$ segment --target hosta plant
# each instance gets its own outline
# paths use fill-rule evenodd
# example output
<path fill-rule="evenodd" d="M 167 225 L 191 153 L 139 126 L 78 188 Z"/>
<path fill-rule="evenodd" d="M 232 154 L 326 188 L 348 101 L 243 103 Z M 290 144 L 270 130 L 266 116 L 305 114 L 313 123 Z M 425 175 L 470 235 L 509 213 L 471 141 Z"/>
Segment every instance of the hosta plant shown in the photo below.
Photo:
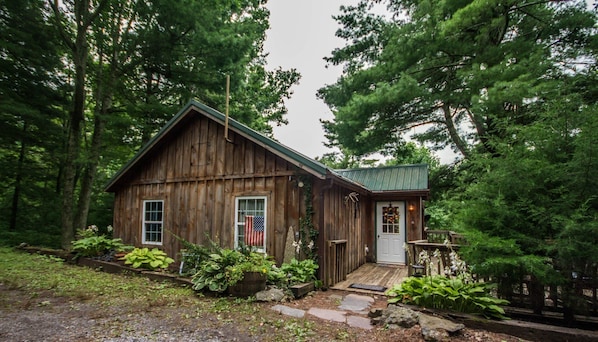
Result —
<path fill-rule="evenodd" d="M 293 259 L 288 263 L 281 264 L 280 270 L 286 277 L 289 284 L 295 284 L 316 281 L 316 272 L 319 266 L 311 259 L 307 259 L 300 261 Z"/>
<path fill-rule="evenodd" d="M 507 305 L 508 301 L 490 296 L 491 284 L 468 282 L 459 277 L 451 278 L 439 275 L 419 277 L 410 277 L 405 279 L 401 284 L 395 285 L 385 293 L 389 298 L 387 303 L 401 303 L 415 305 L 423 307 L 456 311 L 466 313 L 482 315 L 487 318 L 505 319 L 504 310 L 500 305 Z"/>
<path fill-rule="evenodd" d="M 150 270 L 162 269 L 166 269 L 170 264 L 174 262 L 174 259 L 170 258 L 166 253 L 156 248 L 150 249 L 146 247 L 144 248 L 136 248 L 129 253 L 124 256 L 119 260 L 125 260 L 125 265 L 130 265 L 134 268 L 142 268 Z"/>
<path fill-rule="evenodd" d="M 110 239 L 103 235 L 99 236 L 90 236 L 72 242 L 72 249 L 76 254 L 77 257 L 96 257 L 101 256 L 111 251 L 118 252 L 129 250 L 133 247 L 124 244 L 120 238 L 114 239 Z"/>

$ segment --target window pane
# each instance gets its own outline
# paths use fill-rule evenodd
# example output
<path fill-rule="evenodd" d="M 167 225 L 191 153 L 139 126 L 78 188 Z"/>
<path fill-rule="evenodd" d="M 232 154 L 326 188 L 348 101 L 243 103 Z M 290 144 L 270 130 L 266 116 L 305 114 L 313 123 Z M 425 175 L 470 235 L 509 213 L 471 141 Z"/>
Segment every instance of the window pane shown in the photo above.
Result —
<path fill-rule="evenodd" d="M 266 226 L 266 197 L 250 197 L 242 198 L 237 198 L 237 203 L 236 224 L 235 228 L 236 232 L 236 246 L 245 245 L 253 247 L 260 251 L 265 252 Z"/>
<path fill-rule="evenodd" d="M 143 235 L 143 243 L 151 243 L 162 244 L 163 215 L 163 201 L 145 201 L 143 206 L 144 210 Z"/>

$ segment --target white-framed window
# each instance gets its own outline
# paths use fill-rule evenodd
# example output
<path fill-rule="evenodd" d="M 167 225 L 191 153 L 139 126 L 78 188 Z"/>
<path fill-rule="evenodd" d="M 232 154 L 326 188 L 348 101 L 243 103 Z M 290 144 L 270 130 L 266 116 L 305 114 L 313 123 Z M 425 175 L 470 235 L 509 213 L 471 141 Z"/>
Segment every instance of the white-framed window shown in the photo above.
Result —
<path fill-rule="evenodd" d="M 267 200 L 266 196 L 245 196 L 243 197 L 236 197 L 235 204 L 235 249 L 241 245 L 250 246 L 260 252 L 266 253 L 267 215 Z"/>
<path fill-rule="evenodd" d="M 143 203 L 142 237 L 142 244 L 149 244 L 162 245 L 163 237 L 163 228 L 164 200 L 144 200 Z"/>

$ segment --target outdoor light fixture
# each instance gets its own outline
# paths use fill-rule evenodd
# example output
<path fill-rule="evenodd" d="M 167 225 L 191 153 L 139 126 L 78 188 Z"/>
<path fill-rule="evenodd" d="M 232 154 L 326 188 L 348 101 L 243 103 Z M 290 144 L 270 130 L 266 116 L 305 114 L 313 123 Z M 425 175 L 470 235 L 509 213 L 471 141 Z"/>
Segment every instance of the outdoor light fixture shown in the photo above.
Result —
<path fill-rule="evenodd" d="M 409 204 L 408 209 L 411 213 L 413 211 L 415 210 L 415 206 L 413 204 Z"/>
<path fill-rule="evenodd" d="M 295 176 L 289 176 L 289 182 L 295 182 L 297 187 L 299 188 L 303 188 L 305 184 L 299 179 Z"/>

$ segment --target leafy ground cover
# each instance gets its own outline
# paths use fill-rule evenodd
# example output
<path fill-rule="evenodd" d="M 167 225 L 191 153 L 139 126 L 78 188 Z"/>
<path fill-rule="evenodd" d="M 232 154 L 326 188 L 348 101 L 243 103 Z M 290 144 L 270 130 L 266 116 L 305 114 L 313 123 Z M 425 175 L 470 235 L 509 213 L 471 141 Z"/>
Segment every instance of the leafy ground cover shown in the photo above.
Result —
<path fill-rule="evenodd" d="M 389 330 L 379 326 L 370 331 L 349 327 L 342 323 L 323 321 L 311 316 L 299 319 L 283 316 L 270 309 L 272 304 L 255 302 L 245 299 L 199 295 L 191 289 L 168 283 L 155 282 L 139 276 L 116 275 L 67 264 L 56 258 L 38 255 L 31 255 L 0 247 L 0 341 L 30 340 L 59 341 L 284 341 L 421 341 L 420 329 Z M 334 291 L 319 291 L 313 296 L 285 304 L 306 310 L 312 307 L 335 309 L 338 305 L 338 293 Z M 464 333 L 452 341 L 520 341 L 510 336 L 467 329 Z M 374 306 L 382 307 L 387 304 L 383 297 L 378 297 Z"/>

